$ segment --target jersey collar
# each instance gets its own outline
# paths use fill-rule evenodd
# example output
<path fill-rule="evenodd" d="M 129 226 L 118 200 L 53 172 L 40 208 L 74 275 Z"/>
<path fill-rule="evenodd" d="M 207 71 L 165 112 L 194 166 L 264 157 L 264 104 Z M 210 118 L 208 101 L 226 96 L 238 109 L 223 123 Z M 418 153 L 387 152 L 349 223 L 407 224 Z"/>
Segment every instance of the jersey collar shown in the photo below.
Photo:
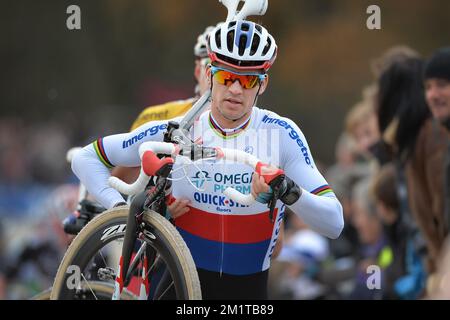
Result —
<path fill-rule="evenodd" d="M 234 138 L 241 134 L 243 132 L 249 127 L 253 113 L 253 110 L 252 113 L 244 123 L 239 126 L 235 128 L 229 129 L 224 129 L 220 127 L 220 126 L 214 118 L 211 112 L 209 112 L 208 121 L 209 124 L 212 130 L 220 137 L 224 139 L 229 139 Z"/>

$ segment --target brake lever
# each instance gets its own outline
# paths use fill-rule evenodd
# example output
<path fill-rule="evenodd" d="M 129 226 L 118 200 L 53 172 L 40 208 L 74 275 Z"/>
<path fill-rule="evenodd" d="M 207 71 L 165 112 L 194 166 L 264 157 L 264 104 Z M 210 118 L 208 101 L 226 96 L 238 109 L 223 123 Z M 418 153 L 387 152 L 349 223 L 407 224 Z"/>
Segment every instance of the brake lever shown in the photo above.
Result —
<path fill-rule="evenodd" d="M 272 223 L 274 222 L 274 216 L 273 214 L 275 210 L 276 203 L 279 198 L 279 196 L 280 188 L 285 178 L 285 174 L 280 174 L 282 175 L 279 175 L 268 184 L 271 188 L 273 192 L 272 196 L 268 203 L 269 213 L 269 218 Z"/>

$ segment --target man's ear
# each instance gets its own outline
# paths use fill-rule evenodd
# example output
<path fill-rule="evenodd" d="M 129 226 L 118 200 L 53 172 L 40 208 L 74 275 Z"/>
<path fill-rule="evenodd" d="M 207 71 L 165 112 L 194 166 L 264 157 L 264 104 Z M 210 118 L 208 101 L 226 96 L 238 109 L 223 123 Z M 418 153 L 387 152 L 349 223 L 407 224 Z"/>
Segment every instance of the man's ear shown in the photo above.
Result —
<path fill-rule="evenodd" d="M 261 84 L 260 90 L 259 91 L 259 95 L 262 95 L 265 91 L 268 85 L 269 81 L 269 76 L 267 73 L 266 77 Z"/>

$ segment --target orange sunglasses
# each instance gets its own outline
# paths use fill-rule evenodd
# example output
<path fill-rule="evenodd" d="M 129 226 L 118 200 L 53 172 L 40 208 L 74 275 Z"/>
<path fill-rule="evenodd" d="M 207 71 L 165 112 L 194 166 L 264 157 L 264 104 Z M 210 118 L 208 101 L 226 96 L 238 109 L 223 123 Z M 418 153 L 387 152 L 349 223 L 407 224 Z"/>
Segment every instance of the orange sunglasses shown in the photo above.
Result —
<path fill-rule="evenodd" d="M 253 88 L 267 77 L 267 74 L 260 74 L 252 73 L 248 74 L 242 73 L 232 72 L 226 69 L 214 66 L 211 66 L 211 72 L 214 77 L 219 84 L 230 86 L 237 80 L 238 80 L 242 87 L 246 89 L 250 89 Z"/>

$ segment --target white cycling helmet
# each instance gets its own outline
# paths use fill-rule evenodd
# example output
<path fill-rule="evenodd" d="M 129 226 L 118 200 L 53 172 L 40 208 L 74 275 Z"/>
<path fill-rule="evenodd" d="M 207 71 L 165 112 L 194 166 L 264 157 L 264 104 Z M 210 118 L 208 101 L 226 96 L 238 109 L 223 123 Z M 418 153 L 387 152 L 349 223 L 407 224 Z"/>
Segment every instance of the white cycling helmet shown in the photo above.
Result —
<path fill-rule="evenodd" d="M 214 29 L 209 35 L 207 44 L 208 54 L 212 63 L 219 62 L 237 69 L 263 69 L 266 73 L 274 62 L 277 54 L 277 46 L 275 40 L 263 26 L 247 20 L 240 20 L 224 23 Z"/>
<path fill-rule="evenodd" d="M 216 27 L 213 26 L 208 26 L 203 33 L 198 36 L 197 41 L 194 47 L 194 53 L 195 57 L 201 59 L 206 58 L 208 57 L 207 46 L 207 37 L 210 32 Z"/>

